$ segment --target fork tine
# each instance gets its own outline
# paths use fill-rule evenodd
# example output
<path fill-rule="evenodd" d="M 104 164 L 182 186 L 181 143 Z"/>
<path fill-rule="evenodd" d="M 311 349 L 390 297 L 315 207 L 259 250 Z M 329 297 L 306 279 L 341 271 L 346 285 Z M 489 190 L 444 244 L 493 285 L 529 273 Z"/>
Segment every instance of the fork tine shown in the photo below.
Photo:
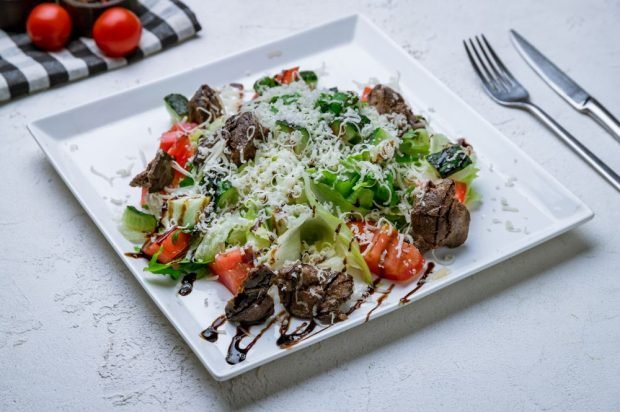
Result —
<path fill-rule="evenodd" d="M 475 71 L 485 87 L 487 86 L 488 81 L 484 75 L 479 68 L 477 63 L 473 57 L 469 48 L 466 41 L 464 40 L 463 39 L 463 44 L 469 59 Z"/>
<path fill-rule="evenodd" d="M 476 41 L 484 57 L 487 64 L 495 75 L 495 77 L 507 87 L 510 87 L 511 83 L 510 79 L 502 72 L 501 67 L 499 71 L 497 67 L 497 61 L 494 61 L 494 59 L 490 58 L 481 41 L 479 36 L 475 36 Z"/>
<path fill-rule="evenodd" d="M 486 92 L 492 95 L 495 93 L 494 88 L 492 80 L 487 79 L 487 78 L 483 73 L 480 68 L 480 64 L 476 60 L 473 55 L 466 41 L 464 39 L 463 43 L 467 54 L 470 61 L 482 84 L 482 85 Z"/>
<path fill-rule="evenodd" d="M 501 71 L 505 74 L 507 78 L 511 80 L 513 83 L 518 84 L 518 82 L 508 69 L 506 67 L 496 53 L 489 43 L 484 35 L 482 34 L 481 36 L 483 40 L 483 41 L 493 58 L 494 58 L 495 62 Z"/>
<path fill-rule="evenodd" d="M 477 58 L 477 60 L 485 74 L 487 78 L 490 82 L 494 82 L 495 79 L 486 66 L 484 61 L 481 58 L 476 47 L 471 38 L 469 40 L 470 47 L 473 52 Z"/>
<path fill-rule="evenodd" d="M 500 90 L 505 88 L 503 84 L 499 79 L 492 75 L 477 49 L 471 37 L 469 40 L 470 46 L 477 59 L 476 59 L 479 64 L 482 68 L 484 72 L 487 76 L 489 85 L 488 85 L 491 89 Z"/>

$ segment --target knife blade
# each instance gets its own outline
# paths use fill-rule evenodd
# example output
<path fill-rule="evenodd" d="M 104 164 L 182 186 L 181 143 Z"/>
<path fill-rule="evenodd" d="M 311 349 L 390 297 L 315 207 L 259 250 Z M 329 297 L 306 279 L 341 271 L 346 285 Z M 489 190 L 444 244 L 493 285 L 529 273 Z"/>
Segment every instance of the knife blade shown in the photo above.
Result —
<path fill-rule="evenodd" d="M 514 30 L 510 30 L 512 39 L 516 49 L 524 59 L 532 68 L 554 91 L 571 104 L 575 109 L 592 117 L 609 130 L 616 140 L 620 141 L 620 122 L 601 104 L 539 51 L 522 36 Z"/>

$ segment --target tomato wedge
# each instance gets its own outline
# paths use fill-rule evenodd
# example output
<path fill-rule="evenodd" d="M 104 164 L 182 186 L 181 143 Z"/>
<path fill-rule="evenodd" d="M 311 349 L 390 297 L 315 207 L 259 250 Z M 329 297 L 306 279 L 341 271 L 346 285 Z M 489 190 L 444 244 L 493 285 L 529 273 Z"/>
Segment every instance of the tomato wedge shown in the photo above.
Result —
<path fill-rule="evenodd" d="M 145 254 L 152 257 L 161 250 L 160 254 L 158 256 L 157 261 L 161 263 L 168 263 L 175 259 L 184 253 L 189 246 L 191 235 L 182 231 L 179 229 L 173 229 L 158 237 L 153 241 L 147 241 L 143 247 L 142 250 Z"/>
<path fill-rule="evenodd" d="M 171 147 L 183 136 L 189 136 L 190 132 L 198 125 L 194 123 L 184 122 L 177 122 L 167 131 L 163 133 L 160 139 L 160 148 L 165 151 L 168 152 Z"/>
<path fill-rule="evenodd" d="M 140 203 L 141 206 L 143 206 L 147 205 L 148 201 L 148 199 L 149 189 L 146 187 L 142 187 Z"/>
<path fill-rule="evenodd" d="M 422 269 L 424 265 L 424 259 L 418 249 L 413 245 L 401 240 L 397 236 L 387 248 L 387 253 L 384 260 L 384 269 L 382 277 L 393 281 L 404 282 L 411 280 L 422 273 Z"/>
<path fill-rule="evenodd" d="M 299 79 L 299 67 L 292 67 L 294 68 L 284 70 L 279 74 L 277 74 L 274 78 L 278 83 L 283 84 L 289 84 Z"/>
<path fill-rule="evenodd" d="M 370 226 L 364 221 L 357 220 L 348 222 L 347 225 L 351 230 L 359 243 L 360 251 L 364 252 L 369 245 L 372 244 L 372 240 L 374 236 L 375 228 Z"/>
<path fill-rule="evenodd" d="M 405 241 L 402 236 L 393 226 L 386 224 L 378 229 L 364 221 L 352 221 L 347 224 L 360 244 L 360 249 L 364 254 L 364 258 L 373 274 L 397 282 L 405 282 L 410 281 L 420 274 L 425 262 L 423 256 L 415 246 Z"/>
<path fill-rule="evenodd" d="M 369 86 L 366 86 L 363 91 L 361 97 L 361 102 L 367 102 L 368 100 L 369 95 L 372 90 L 373 89 Z"/>
<path fill-rule="evenodd" d="M 163 133 L 160 139 L 160 148 L 171 156 L 181 167 L 185 168 L 189 159 L 194 155 L 195 150 L 189 138 L 189 133 L 197 126 L 195 123 L 179 122 L 173 125 L 169 130 Z M 177 186 L 181 180 L 186 176 L 175 169 L 175 176 L 171 186 Z"/>
<path fill-rule="evenodd" d="M 466 183 L 455 181 L 455 197 L 459 202 L 464 204 L 465 203 L 468 187 Z"/>
<path fill-rule="evenodd" d="M 179 137 L 179 132 L 175 131 L 168 131 L 163 133 L 160 139 L 160 147 L 163 151 L 168 152 L 168 151 L 176 142 Z"/>
<path fill-rule="evenodd" d="M 173 144 L 167 151 L 169 155 L 173 157 L 178 164 L 184 169 L 188 161 L 194 154 L 194 150 L 188 136 L 183 136 L 178 139 Z"/>
<path fill-rule="evenodd" d="M 384 254 L 389 246 L 389 245 L 393 243 L 394 239 L 397 239 L 398 233 L 393 227 L 386 225 L 374 235 L 371 245 L 369 245 L 369 250 L 365 252 L 364 258 L 370 269 L 374 274 L 381 276 L 383 275 Z"/>
<path fill-rule="evenodd" d="M 235 248 L 216 255 L 214 262 L 209 265 L 212 272 L 218 276 L 218 280 L 232 293 L 236 295 L 247 277 L 252 267 L 252 254 L 245 251 L 239 248 Z"/>

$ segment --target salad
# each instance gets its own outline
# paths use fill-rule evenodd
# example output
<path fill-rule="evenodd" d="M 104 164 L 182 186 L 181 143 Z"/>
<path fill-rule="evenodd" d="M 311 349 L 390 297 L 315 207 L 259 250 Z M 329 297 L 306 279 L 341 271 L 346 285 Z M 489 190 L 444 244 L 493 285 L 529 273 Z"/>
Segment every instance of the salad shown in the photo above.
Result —
<path fill-rule="evenodd" d="M 402 283 L 418 283 L 425 271 L 425 253 L 440 247 L 458 247 L 467 240 L 470 217 L 468 208 L 478 197 L 472 185 L 478 171 L 472 146 L 463 139 L 455 142 L 431 130 L 425 118 L 415 114 L 397 90 L 382 84 L 369 85 L 361 93 L 319 86 L 318 74 L 295 67 L 257 80 L 249 93 L 238 83 L 216 89 L 203 84 L 189 100 L 181 94 L 171 94 L 163 98 L 172 118 L 172 127 L 162 134 L 155 158 L 129 184 L 142 189 L 141 205 L 126 207 L 121 228 L 124 235 L 140 245 L 137 255 L 148 259 L 145 271 L 187 281 L 208 276 L 222 283 L 231 293 L 223 320 L 242 325 L 259 324 L 273 318 L 275 305 L 281 305 L 286 315 L 330 325 L 346 319 L 355 303 L 354 294 L 357 285 L 372 285 L 375 278 Z"/>

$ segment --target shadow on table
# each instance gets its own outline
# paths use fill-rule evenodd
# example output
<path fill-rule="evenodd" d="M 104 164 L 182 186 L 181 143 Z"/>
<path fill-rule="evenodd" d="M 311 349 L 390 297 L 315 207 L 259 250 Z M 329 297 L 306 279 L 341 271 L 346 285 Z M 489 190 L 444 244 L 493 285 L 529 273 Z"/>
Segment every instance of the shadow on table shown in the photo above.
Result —
<path fill-rule="evenodd" d="M 540 274 L 553 267 L 570 266 L 571 260 L 591 249 L 591 245 L 577 229 L 558 237 L 501 264 L 483 271 L 443 289 L 399 310 L 330 338 L 305 349 L 270 363 L 226 382 L 213 382 L 222 389 L 229 407 L 238 408 L 249 405 L 332 369 L 341 367 L 353 359 L 368 356 L 374 351 L 446 318 L 471 306 L 475 305 L 516 285 Z M 537 262 L 534 266 L 531 262 Z"/>

